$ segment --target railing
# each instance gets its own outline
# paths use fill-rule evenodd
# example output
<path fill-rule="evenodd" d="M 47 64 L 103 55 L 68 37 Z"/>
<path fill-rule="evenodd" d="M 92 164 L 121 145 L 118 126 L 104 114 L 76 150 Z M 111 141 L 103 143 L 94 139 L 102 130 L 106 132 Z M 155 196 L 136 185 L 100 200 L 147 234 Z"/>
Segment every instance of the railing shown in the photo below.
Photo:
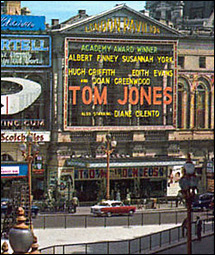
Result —
<path fill-rule="evenodd" d="M 142 253 L 143 254 L 151 251 L 157 249 L 164 247 L 167 247 L 172 244 L 176 244 L 183 240 L 187 240 L 182 235 L 181 226 L 166 230 L 155 233 L 128 240 L 116 241 L 110 241 L 90 243 L 67 244 L 65 245 L 55 245 L 40 249 L 41 254 L 74 254 L 72 253 L 81 254 L 138 254 Z M 203 220 L 203 228 L 202 232 L 204 233 L 214 231 L 214 219 L 209 220 Z M 196 234 L 196 226 L 195 222 L 192 222 L 192 238 L 194 238 Z"/>
<path fill-rule="evenodd" d="M 139 212 L 135 213 L 132 217 L 130 216 L 125 216 L 117 217 L 117 221 L 115 217 L 98 217 L 90 215 L 77 215 L 65 214 L 41 215 L 36 217 L 33 221 L 34 228 L 44 228 L 42 229 L 51 228 L 70 228 L 75 227 L 84 228 L 98 226 L 96 227 L 123 226 L 128 226 L 138 225 L 140 226 L 152 224 L 158 224 L 158 225 L 171 223 L 176 224 L 181 223 L 186 217 L 187 213 L 185 209 L 178 211 L 161 211 Z M 200 214 L 202 219 L 207 219 L 210 217 L 209 212 Z M 193 220 L 196 216 L 194 215 L 199 215 L 199 211 L 198 213 L 193 212 Z M 55 220 L 57 216 L 57 221 Z"/>

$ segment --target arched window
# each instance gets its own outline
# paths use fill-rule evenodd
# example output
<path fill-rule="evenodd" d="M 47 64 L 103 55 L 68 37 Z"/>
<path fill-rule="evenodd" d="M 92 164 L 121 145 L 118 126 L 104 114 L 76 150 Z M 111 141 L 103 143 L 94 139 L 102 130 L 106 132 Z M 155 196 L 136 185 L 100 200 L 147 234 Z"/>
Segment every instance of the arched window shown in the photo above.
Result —
<path fill-rule="evenodd" d="M 188 82 L 183 78 L 179 78 L 178 89 L 178 128 L 188 128 L 190 127 L 189 122 L 190 124 L 190 110 L 189 112 L 190 104 L 190 91 Z"/>
<path fill-rule="evenodd" d="M 1 161 L 14 161 L 13 157 L 11 155 L 7 154 L 2 154 L 1 157 Z"/>
<path fill-rule="evenodd" d="M 199 83 L 195 91 L 195 116 L 194 123 L 195 127 L 199 129 L 204 128 L 209 128 L 210 118 L 210 110 L 211 100 L 211 96 L 209 92 L 209 88 L 207 85 L 207 81 L 199 80 Z"/>

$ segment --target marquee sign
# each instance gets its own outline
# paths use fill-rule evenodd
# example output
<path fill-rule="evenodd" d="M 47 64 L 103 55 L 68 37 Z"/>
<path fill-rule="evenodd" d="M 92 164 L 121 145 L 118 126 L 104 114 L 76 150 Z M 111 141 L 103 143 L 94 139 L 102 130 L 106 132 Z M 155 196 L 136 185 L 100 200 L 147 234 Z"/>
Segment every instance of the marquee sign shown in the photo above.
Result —
<path fill-rule="evenodd" d="M 177 75 L 177 41 L 130 40 L 93 39 L 73 38 L 65 38 L 65 75 L 64 98 L 64 130 L 73 130 L 79 128 L 96 129 L 101 130 L 108 126 L 115 127 L 124 127 L 124 129 L 131 127 L 158 126 L 174 126 L 176 120 L 175 111 Z"/>
<path fill-rule="evenodd" d="M 138 168 L 111 168 L 110 171 L 110 178 L 113 179 L 118 179 L 139 178 L 166 178 L 167 176 L 167 167 L 142 167 Z M 76 181 L 77 180 L 90 180 L 106 178 L 107 170 L 108 169 L 75 169 L 74 176 Z"/>
<path fill-rule="evenodd" d="M 44 35 L 1 35 L 1 67 L 51 67 L 51 37 Z"/>

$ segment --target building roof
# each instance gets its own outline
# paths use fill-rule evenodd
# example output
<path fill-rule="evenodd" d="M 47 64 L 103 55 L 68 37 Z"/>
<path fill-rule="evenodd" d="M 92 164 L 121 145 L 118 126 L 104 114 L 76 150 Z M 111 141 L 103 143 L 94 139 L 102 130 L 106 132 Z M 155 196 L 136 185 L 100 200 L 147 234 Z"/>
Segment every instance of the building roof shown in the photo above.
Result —
<path fill-rule="evenodd" d="M 77 20 L 77 22 L 75 18 L 73 23 L 68 22 L 68 23 L 65 22 L 61 23 L 61 24 L 60 28 L 54 28 L 50 31 L 55 32 L 69 32 L 69 31 L 85 25 L 88 23 L 93 22 L 104 17 L 106 17 L 115 13 L 124 11 L 128 12 L 132 15 L 139 16 L 139 18 L 143 19 L 158 26 L 167 31 L 171 34 L 178 35 L 180 35 L 180 32 L 175 29 L 168 26 L 158 21 L 153 18 L 149 17 L 141 12 L 139 11 L 137 11 L 129 7 L 125 4 L 121 4 L 117 5 L 113 8 L 109 10 L 102 12 L 98 14 L 87 17 L 80 20 Z M 71 21 L 73 19 L 71 18 L 67 21 Z"/>

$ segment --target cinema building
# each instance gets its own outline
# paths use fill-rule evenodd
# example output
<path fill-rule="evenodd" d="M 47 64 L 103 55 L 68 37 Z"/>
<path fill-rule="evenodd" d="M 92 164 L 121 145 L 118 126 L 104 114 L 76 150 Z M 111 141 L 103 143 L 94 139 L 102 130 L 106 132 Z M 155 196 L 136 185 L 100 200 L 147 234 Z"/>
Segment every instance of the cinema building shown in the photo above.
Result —
<path fill-rule="evenodd" d="M 168 176 L 171 171 L 180 171 L 189 152 L 195 165 L 199 179 L 199 188 L 200 192 L 208 190 L 208 185 L 206 173 L 206 165 L 213 160 L 214 96 L 213 36 L 206 34 L 187 35 L 123 4 L 116 6 L 112 9 L 93 16 L 88 16 L 84 10 L 80 10 L 76 16 L 60 24 L 55 19 L 50 30 L 53 46 L 53 115 L 52 140 L 49 152 L 51 156 L 48 166 L 48 185 L 52 186 L 56 180 L 60 191 L 66 195 L 69 190 L 76 191 L 80 201 L 94 201 L 100 198 L 104 194 L 107 171 L 106 153 L 104 148 L 107 134 L 111 134 L 112 138 L 117 144 L 112 151 L 109 164 L 110 170 L 110 192 L 113 198 L 118 190 L 121 195 L 121 199 L 125 199 L 126 193 L 130 192 L 132 198 L 136 198 L 172 195 L 177 195 L 176 190 L 168 190 Z"/>
<path fill-rule="evenodd" d="M 47 178 L 46 175 L 48 149 L 51 136 L 51 112 L 50 108 L 51 102 L 50 94 L 51 84 L 51 37 L 46 33 L 45 20 L 45 16 L 22 15 L 20 1 L 5 1 L 5 11 L 1 16 L 1 167 L 1 191 L 2 197 L 10 197 L 10 195 L 12 181 L 19 178 L 20 180 L 26 177 L 23 173 L 27 173 L 23 168 L 27 163 L 24 158 L 20 149 L 20 145 L 27 142 L 27 136 L 29 132 L 32 136 L 35 143 L 38 143 L 40 152 L 33 162 L 32 167 L 32 193 L 35 199 L 41 199 L 46 189 Z M 14 173 L 12 169 L 16 169 Z"/>

